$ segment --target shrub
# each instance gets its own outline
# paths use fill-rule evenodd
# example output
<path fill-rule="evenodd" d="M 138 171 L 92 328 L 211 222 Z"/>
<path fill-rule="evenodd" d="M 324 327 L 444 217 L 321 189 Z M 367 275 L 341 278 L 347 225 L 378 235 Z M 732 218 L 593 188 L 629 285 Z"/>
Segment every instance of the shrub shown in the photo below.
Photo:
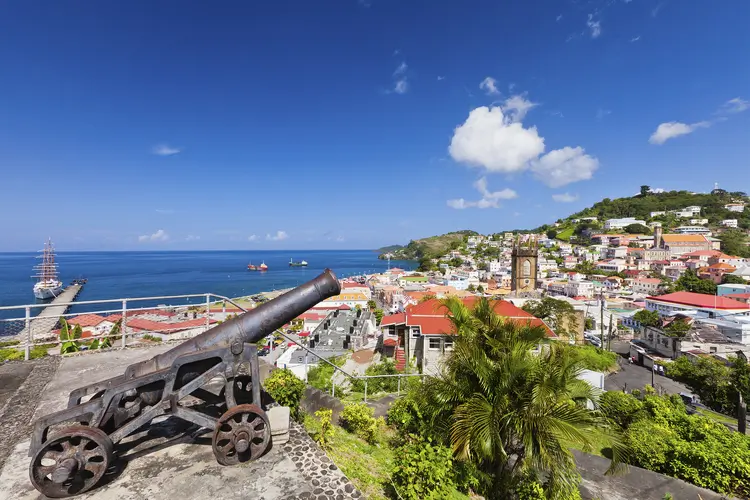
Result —
<path fill-rule="evenodd" d="M 7 348 L 5 349 L 0 349 L 0 361 L 17 360 L 24 360 L 24 353 L 22 350 L 11 348 Z"/>
<path fill-rule="evenodd" d="M 141 337 L 142 339 L 154 342 L 162 342 L 162 338 L 157 336 L 155 336 L 148 334 L 146 334 Z"/>
<path fill-rule="evenodd" d="M 288 369 L 277 369 L 268 377 L 265 383 L 265 388 L 269 395 L 280 405 L 289 407 L 293 419 L 299 420 L 300 414 L 300 410 L 299 406 L 305 390 L 305 383 L 294 375 L 292 371 Z"/>
<path fill-rule="evenodd" d="M 422 422 L 422 415 L 418 405 L 411 397 L 408 396 L 395 400 L 392 404 L 387 414 L 387 423 L 401 432 L 405 434 L 414 434 L 418 433 Z"/>
<path fill-rule="evenodd" d="M 321 427 L 319 432 L 315 436 L 315 440 L 322 448 L 326 449 L 330 446 L 330 441 L 334 433 L 332 422 L 332 410 L 330 409 L 322 408 L 315 412 L 315 416 L 319 419 Z"/>
<path fill-rule="evenodd" d="M 523 479 L 516 488 L 516 493 L 518 500 L 547 500 L 542 486 L 534 477 L 529 476 Z"/>
<path fill-rule="evenodd" d="M 580 364 L 582 368 L 605 373 L 613 370 L 617 365 L 617 354 L 613 352 L 602 350 L 590 345 L 580 345 L 576 346 L 569 346 L 572 357 Z"/>
<path fill-rule="evenodd" d="M 368 379 L 367 384 L 368 394 L 376 394 L 382 392 L 396 392 L 398 387 L 398 377 L 384 377 L 382 378 Z M 400 373 L 396 370 L 394 361 L 387 359 L 379 363 L 369 366 L 365 371 L 365 375 L 394 375 Z M 351 387 L 353 391 L 360 392 L 364 392 L 365 384 L 364 379 L 357 379 L 352 381 Z"/>
<path fill-rule="evenodd" d="M 599 401 L 600 409 L 605 416 L 622 428 L 626 429 L 634 422 L 643 415 L 644 406 L 642 402 L 632 395 L 617 391 L 609 391 L 602 394 Z"/>
<path fill-rule="evenodd" d="M 330 392 L 332 385 L 332 378 L 335 370 L 331 365 L 322 360 L 318 360 L 316 365 L 308 370 L 307 383 L 311 386 L 326 392 Z M 328 361 L 336 366 L 341 367 L 345 363 L 345 359 L 344 355 L 339 357 L 329 358 Z"/>
<path fill-rule="evenodd" d="M 373 416 L 373 409 L 362 402 L 347 404 L 341 414 L 340 421 L 341 425 L 348 431 L 356 434 L 370 444 L 376 444 L 379 427 L 384 423 L 383 419 L 375 419 Z"/>
<path fill-rule="evenodd" d="M 447 447 L 416 439 L 396 449 L 394 455 L 394 467 L 392 475 L 392 480 L 400 498 L 404 500 L 440 499 L 448 498 L 454 485 L 452 468 L 453 464 L 452 451 Z"/>

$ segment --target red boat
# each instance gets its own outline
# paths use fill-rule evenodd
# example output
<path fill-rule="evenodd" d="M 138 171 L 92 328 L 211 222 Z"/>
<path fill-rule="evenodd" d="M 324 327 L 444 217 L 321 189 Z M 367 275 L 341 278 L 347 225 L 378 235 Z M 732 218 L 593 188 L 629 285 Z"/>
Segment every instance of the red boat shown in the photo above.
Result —
<path fill-rule="evenodd" d="M 257 271 L 258 269 L 258 267 L 250 263 L 247 267 L 249 271 Z"/>
<path fill-rule="evenodd" d="M 257 268 L 261 271 L 265 271 L 269 268 L 268 267 L 263 261 L 262 264 Z"/>

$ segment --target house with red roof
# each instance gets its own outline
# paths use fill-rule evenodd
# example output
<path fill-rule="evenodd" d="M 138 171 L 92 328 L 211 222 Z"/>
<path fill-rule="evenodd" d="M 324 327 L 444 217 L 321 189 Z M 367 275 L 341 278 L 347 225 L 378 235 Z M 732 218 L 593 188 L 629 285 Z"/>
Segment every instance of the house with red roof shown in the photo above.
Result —
<path fill-rule="evenodd" d="M 404 360 L 400 364 L 402 369 L 407 359 L 412 360 L 425 372 L 436 372 L 443 356 L 452 349 L 455 332 L 447 315 L 447 310 L 438 299 L 430 299 L 415 305 L 411 305 L 402 313 L 384 316 L 380 326 L 386 340 L 391 343 L 398 342 L 396 349 L 396 358 Z M 492 301 L 494 311 L 500 316 L 520 324 L 544 328 L 549 338 L 553 339 L 557 338 L 554 332 L 544 322 L 509 302 L 502 300 Z M 472 308 L 480 298 L 471 296 L 462 299 L 465 305 Z"/>
<path fill-rule="evenodd" d="M 745 303 L 722 296 L 680 291 L 660 296 L 650 296 L 646 298 L 646 309 L 658 312 L 660 316 L 670 316 L 676 313 L 696 312 L 696 317 L 705 317 L 712 318 L 741 315 L 750 317 L 750 304 Z"/>

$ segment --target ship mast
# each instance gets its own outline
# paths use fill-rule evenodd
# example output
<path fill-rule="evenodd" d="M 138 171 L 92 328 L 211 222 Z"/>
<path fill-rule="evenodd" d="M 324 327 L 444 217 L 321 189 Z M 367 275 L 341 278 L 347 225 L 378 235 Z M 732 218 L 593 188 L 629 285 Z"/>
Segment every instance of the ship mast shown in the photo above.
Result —
<path fill-rule="evenodd" d="M 32 277 L 37 278 L 43 282 L 55 280 L 57 279 L 57 267 L 55 260 L 54 248 L 50 238 L 46 244 L 41 257 L 36 257 L 42 259 L 42 263 L 35 266 L 34 269 L 38 273 Z"/>

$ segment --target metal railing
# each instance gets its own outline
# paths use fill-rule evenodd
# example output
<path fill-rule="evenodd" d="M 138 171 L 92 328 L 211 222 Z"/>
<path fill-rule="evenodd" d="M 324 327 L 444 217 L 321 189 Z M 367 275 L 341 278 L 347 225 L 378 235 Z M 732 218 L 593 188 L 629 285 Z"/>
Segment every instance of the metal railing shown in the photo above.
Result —
<path fill-rule="evenodd" d="M 247 311 L 230 298 L 211 293 L 82 301 L 0 307 L 0 313 L 11 316 L 0 320 L 0 340 L 6 348 L 22 349 L 25 361 L 31 358 L 32 349 L 41 346 L 49 348 L 58 347 L 70 340 L 60 339 L 61 317 L 67 321 L 71 331 L 79 324 L 82 336 L 73 340 L 85 349 L 89 343 L 108 338 L 112 344 L 116 341 L 123 347 L 136 340 L 150 337 L 152 341 L 166 341 L 183 340 L 203 332 L 232 313 Z M 162 302 L 181 300 L 190 301 L 200 299 L 199 303 L 167 304 Z M 85 309 L 79 312 L 69 312 L 70 308 Z M 112 331 L 115 324 L 119 324 L 119 331 Z M 146 302 L 159 304 L 137 306 Z M 227 311 L 227 304 L 236 307 Z M 221 310 L 216 308 L 216 304 L 222 304 Z"/>

